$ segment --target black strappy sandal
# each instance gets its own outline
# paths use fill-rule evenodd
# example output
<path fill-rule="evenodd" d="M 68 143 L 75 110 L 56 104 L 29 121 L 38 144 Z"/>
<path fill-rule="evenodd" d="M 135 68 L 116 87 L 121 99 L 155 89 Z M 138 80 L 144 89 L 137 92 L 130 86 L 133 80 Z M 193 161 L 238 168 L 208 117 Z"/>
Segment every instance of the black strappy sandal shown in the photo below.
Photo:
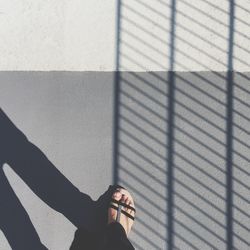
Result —
<path fill-rule="evenodd" d="M 114 209 L 117 210 L 116 222 L 120 222 L 121 213 L 123 214 L 129 218 L 133 220 L 135 220 L 135 217 L 131 215 L 125 211 L 124 212 L 123 208 L 127 208 L 130 209 L 136 213 L 136 209 L 135 208 L 130 206 L 125 203 L 118 201 L 112 198 L 111 201 L 111 203 L 109 207 Z M 117 206 L 113 205 L 112 203 L 119 205 Z"/>

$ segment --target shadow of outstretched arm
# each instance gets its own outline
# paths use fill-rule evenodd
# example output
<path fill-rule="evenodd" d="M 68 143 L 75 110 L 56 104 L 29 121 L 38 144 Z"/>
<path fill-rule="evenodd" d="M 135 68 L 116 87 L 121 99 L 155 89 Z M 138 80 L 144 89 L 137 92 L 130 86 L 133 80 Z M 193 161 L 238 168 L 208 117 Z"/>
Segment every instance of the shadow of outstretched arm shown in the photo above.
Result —
<path fill-rule="evenodd" d="M 93 201 L 90 196 L 79 191 L 48 159 L 41 150 L 29 141 L 26 137 L 10 120 L 4 112 L 0 108 L 0 150 L 1 158 L 0 163 L 7 163 L 22 179 L 33 191 L 39 197 L 48 205 L 55 210 L 61 213 L 77 227 L 84 227 L 91 231 L 99 230 L 104 227 L 107 221 L 107 209 L 110 198 L 115 187 L 111 186 L 97 201 Z M 35 233 L 30 231 L 35 230 L 26 212 L 18 200 L 6 179 L 2 170 L 1 175 L 0 184 L 5 186 L 4 192 L 2 197 L 12 196 L 11 201 L 12 206 L 11 213 L 5 205 L 6 211 L 1 210 L 1 215 L 5 214 L 5 222 L 0 221 L 0 225 L 10 243 L 18 237 L 12 232 L 27 231 L 33 238 L 37 237 Z M 20 217 L 18 221 L 19 224 L 12 222 L 11 217 L 14 212 Z M 14 228 L 11 230 L 4 230 L 4 222 L 8 223 L 8 228 Z M 22 220 L 26 222 L 26 229 L 24 224 Z M 10 202 L 6 198 L 6 203 Z"/>

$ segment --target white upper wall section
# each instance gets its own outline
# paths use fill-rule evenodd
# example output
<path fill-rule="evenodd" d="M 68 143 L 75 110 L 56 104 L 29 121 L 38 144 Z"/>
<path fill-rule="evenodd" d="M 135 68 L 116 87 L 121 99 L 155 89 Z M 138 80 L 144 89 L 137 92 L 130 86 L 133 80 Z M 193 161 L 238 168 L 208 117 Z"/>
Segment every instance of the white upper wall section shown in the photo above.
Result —
<path fill-rule="evenodd" d="M 115 35 L 115 0 L 29 0 L 0 0 L 0 70 L 98 70 L 110 70 L 114 68 L 114 63 L 115 53 L 114 49 Z"/>
<path fill-rule="evenodd" d="M 116 55 L 116 24 L 117 0 L 49 0 L 0 0 L 0 70 L 58 70 L 81 71 L 112 71 L 116 69 L 115 59 Z M 225 71 L 228 67 L 228 57 L 230 21 L 229 14 L 229 0 L 177 0 L 176 11 L 174 48 L 175 48 L 173 69 L 180 71 Z M 170 48 L 171 6 L 171 1 L 157 0 L 123 0 L 121 5 L 120 48 L 119 59 L 120 65 L 119 70 L 147 71 L 160 70 L 169 70 L 171 65 L 170 58 L 171 52 Z M 233 61 L 234 69 L 238 71 L 250 71 L 250 4 L 249 0 L 236 0 L 234 24 L 234 56 Z"/>

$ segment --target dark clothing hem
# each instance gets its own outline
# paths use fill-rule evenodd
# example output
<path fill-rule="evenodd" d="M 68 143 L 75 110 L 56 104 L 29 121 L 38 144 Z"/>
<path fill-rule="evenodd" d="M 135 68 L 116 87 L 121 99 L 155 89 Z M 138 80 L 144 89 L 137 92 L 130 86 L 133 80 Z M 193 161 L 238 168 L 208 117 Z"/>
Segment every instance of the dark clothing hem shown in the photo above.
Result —
<path fill-rule="evenodd" d="M 128 239 L 125 231 L 121 224 L 117 222 L 115 222 L 108 225 L 107 226 L 104 231 L 100 232 L 90 232 L 83 228 L 81 228 L 76 231 L 74 240 L 70 248 L 70 250 L 85 250 L 83 249 L 90 250 L 134 250 L 134 248 Z"/>

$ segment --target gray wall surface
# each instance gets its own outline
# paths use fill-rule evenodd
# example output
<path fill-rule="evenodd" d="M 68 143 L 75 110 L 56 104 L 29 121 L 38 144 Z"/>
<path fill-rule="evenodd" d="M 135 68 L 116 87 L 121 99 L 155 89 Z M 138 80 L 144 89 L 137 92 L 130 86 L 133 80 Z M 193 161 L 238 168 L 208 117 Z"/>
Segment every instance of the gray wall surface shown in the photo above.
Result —
<path fill-rule="evenodd" d="M 246 0 L 164 0 L 72 1 L 15 0 L 2 2 L 0 13 L 0 106 L 33 143 L 39 147 L 70 182 L 83 192 L 97 198 L 111 182 L 119 183 L 129 188 L 134 195 L 138 213 L 130 238 L 137 249 L 179 249 L 183 250 L 230 249 L 250 250 L 250 196 L 249 147 L 250 87 L 249 83 L 250 55 L 249 45 L 250 37 L 250 2 Z M 76 228 L 61 214 L 50 208 L 35 195 L 31 189 L 16 175 L 11 167 L 5 165 L 0 175 L 5 181 L 5 174 L 27 212 L 43 243 L 50 249 L 68 249 Z M 0 250 L 10 249 L 5 236 L 0 234 Z"/>
<path fill-rule="evenodd" d="M 149 72 L 145 73 L 129 72 L 123 73 L 119 72 L 117 77 L 119 85 L 118 97 L 117 142 L 117 161 L 116 177 L 118 182 L 130 188 L 135 195 L 138 209 L 137 226 L 132 233 L 132 239 L 137 249 L 196 249 L 203 250 L 220 249 L 236 249 L 247 250 L 250 246 L 250 218 L 249 207 L 250 203 L 249 140 L 250 95 L 249 74 L 226 72 L 199 72 L 179 73 Z"/>
<path fill-rule="evenodd" d="M 131 72 L 115 73 L 93 72 L 89 73 L 55 72 L 1 72 L 0 77 L 0 106 L 32 142 L 36 144 L 71 182 L 82 191 L 96 198 L 102 193 L 113 180 L 127 187 L 134 194 L 137 211 L 137 217 L 130 238 L 137 249 L 169 249 L 169 235 L 172 239 L 173 249 L 187 250 L 192 249 L 225 249 L 228 242 L 227 234 L 231 234 L 234 249 L 247 250 L 250 245 L 250 205 L 249 138 L 250 96 L 249 73 L 233 73 L 232 91 L 229 87 L 230 74 L 219 72 L 195 72 L 170 74 L 165 72 L 151 72 L 143 73 Z M 4 170 L 13 188 L 29 215 L 43 243 L 51 250 L 68 249 L 73 237 L 75 227 L 61 215 L 51 209 L 35 195 L 9 167 L 5 166 Z M 1 234 L 0 250 L 10 249 L 6 240 Z M 114 153 L 114 170 L 112 166 L 112 145 L 113 131 L 115 136 Z M 112 122 L 114 104 L 116 113 L 115 127 Z M 231 221 L 233 230 L 228 229 Z M 229 208 L 232 202 L 232 214 Z M 116 102 L 112 103 L 114 94 Z"/>
<path fill-rule="evenodd" d="M 94 199 L 98 198 L 108 187 L 112 181 L 112 126 L 113 104 L 113 85 L 111 73 L 97 74 L 85 73 L 29 72 L 0 72 L 0 106 L 15 124 L 28 138 L 32 142 L 39 147 L 65 177 L 83 192 L 88 194 Z M 35 195 L 14 172 L 11 168 L 5 165 L 4 170 L 12 187 L 29 215 L 43 243 L 50 249 L 68 249 L 73 237 L 75 227 L 64 217 L 50 208 Z M 2 233 L 0 239 L 0 250 L 10 249 Z"/>
<path fill-rule="evenodd" d="M 249 0 L 175 0 L 168 1 L 160 0 L 92 0 L 87 1 L 73 0 L 69 1 L 63 0 L 44 1 L 40 0 L 14 0 L 6 1 L 2 0 L 0 6 L 0 28 L 1 32 L 0 47 L 0 70 L 47 71 L 55 70 L 62 71 L 116 71 L 115 50 L 117 43 L 122 43 L 121 52 L 127 56 L 123 61 L 121 70 L 138 71 L 167 71 L 172 69 L 167 58 L 171 56 L 170 45 L 171 35 L 175 35 L 176 62 L 175 69 L 179 71 L 227 71 L 228 42 L 230 38 L 230 30 L 234 31 L 235 35 L 234 40 L 234 66 L 236 71 L 249 71 L 250 52 L 249 48 L 250 30 L 249 32 L 250 5 Z M 117 39 L 117 22 L 122 19 L 119 32 L 122 33 L 118 42 Z M 234 26 L 233 28 L 229 16 L 234 17 Z M 234 13 L 229 9 L 232 2 L 234 6 Z M 139 63 L 133 63 L 136 58 Z M 173 25 L 175 33 L 171 31 Z"/>

